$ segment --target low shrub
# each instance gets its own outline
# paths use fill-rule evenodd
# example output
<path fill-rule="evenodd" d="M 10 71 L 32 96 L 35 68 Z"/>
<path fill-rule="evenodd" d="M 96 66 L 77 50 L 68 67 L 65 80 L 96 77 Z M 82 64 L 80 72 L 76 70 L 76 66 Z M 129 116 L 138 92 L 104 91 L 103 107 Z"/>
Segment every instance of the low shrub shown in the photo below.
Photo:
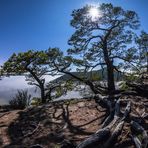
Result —
<path fill-rule="evenodd" d="M 42 98 L 35 97 L 31 99 L 30 105 L 34 106 L 38 106 L 42 104 L 41 99 Z"/>
<path fill-rule="evenodd" d="M 29 92 L 26 90 L 18 90 L 18 91 L 15 96 L 14 98 L 13 96 L 13 99 L 9 101 L 9 104 L 12 109 L 23 109 L 27 107 L 27 105 L 28 107 L 31 99 L 31 95 L 27 93 Z"/>

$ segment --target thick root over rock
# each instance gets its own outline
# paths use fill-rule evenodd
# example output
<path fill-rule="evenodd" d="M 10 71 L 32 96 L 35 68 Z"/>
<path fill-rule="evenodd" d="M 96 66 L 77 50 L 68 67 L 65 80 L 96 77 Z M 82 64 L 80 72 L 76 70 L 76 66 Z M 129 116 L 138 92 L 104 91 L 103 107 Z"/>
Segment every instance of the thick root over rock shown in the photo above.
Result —
<path fill-rule="evenodd" d="M 109 113 L 108 117 L 105 119 L 102 125 L 102 129 L 98 130 L 95 134 L 91 135 L 91 136 L 80 143 L 77 147 L 78 148 L 110 148 L 110 146 L 114 147 L 115 143 L 117 142 L 118 138 L 121 134 L 125 123 L 128 122 L 128 126 L 130 121 L 131 122 L 130 126 L 136 133 L 140 133 L 142 138 L 140 139 L 134 134 L 135 135 L 131 135 L 131 137 L 136 147 L 137 148 L 147 148 L 148 144 L 148 137 L 147 133 L 141 125 L 134 121 L 133 120 L 130 116 L 132 101 L 129 100 L 124 102 L 126 105 L 125 109 L 121 111 L 121 101 L 125 101 L 121 99 L 115 100 L 117 101 L 112 100 L 107 97 L 99 97 L 99 101 L 95 101 L 98 103 L 104 106 Z"/>
<path fill-rule="evenodd" d="M 125 121 L 125 120 L 128 116 L 129 112 L 130 114 L 131 103 L 129 102 L 126 107 L 123 116 L 120 117 L 120 99 L 115 102 L 107 101 L 107 104 L 110 114 L 106 119 L 103 124 L 103 128 L 102 129 L 97 131 L 96 133 L 92 135 L 87 139 L 85 140 L 76 147 L 79 148 L 92 148 L 97 146 L 99 148 L 99 147 L 104 148 L 109 148 L 110 146 L 115 144 L 117 140 L 119 135 L 121 134 Z M 113 105 L 114 103 L 114 107 Z"/>

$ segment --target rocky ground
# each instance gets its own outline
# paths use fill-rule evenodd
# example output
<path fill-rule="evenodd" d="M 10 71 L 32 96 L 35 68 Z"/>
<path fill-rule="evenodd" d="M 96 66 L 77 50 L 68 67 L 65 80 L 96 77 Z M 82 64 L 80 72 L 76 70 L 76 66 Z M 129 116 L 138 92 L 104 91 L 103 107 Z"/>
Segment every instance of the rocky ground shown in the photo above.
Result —
<path fill-rule="evenodd" d="M 101 124 L 105 118 L 106 114 L 105 110 L 96 104 L 93 99 L 85 99 L 80 100 L 71 100 L 63 102 L 62 101 L 58 102 L 54 102 L 46 105 L 35 107 L 31 107 L 27 109 L 20 111 L 21 110 L 12 111 L 0 112 L 0 147 L 5 148 L 30 148 L 35 145 L 37 146 L 38 144 L 44 148 L 73 148 L 80 142 L 88 137 L 93 133 L 94 133 L 99 129 L 101 129 Z M 148 111 L 144 104 L 147 104 L 147 99 L 139 97 L 129 97 L 132 101 L 132 113 L 131 111 L 132 116 L 136 118 L 148 113 Z M 128 121 L 127 121 L 121 134 L 118 139 L 117 144 L 113 147 L 118 148 L 134 148 L 134 145 L 131 139 L 130 134 L 130 127 Z M 145 118 L 144 124 L 144 128 L 148 131 L 148 120 Z M 127 99 L 126 97 L 122 99 Z"/>

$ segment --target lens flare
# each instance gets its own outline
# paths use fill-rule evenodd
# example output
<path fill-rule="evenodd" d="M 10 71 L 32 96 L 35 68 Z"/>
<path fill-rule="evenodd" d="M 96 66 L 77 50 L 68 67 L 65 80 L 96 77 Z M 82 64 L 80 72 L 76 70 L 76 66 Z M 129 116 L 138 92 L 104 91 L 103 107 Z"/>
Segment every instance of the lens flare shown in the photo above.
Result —
<path fill-rule="evenodd" d="M 92 19 L 94 22 L 100 15 L 100 13 L 98 8 L 96 7 L 91 7 L 89 11 L 89 15 Z"/>

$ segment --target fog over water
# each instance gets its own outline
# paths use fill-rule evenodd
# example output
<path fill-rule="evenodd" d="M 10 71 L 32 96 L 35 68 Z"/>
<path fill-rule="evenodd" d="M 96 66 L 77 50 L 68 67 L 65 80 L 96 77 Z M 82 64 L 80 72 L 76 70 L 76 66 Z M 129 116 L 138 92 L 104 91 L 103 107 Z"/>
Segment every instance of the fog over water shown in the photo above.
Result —
<path fill-rule="evenodd" d="M 9 100 L 13 98 L 17 92 L 17 90 L 28 90 L 29 94 L 33 95 L 32 96 L 32 97 L 39 96 L 40 93 L 38 89 L 36 89 L 36 87 L 32 85 L 28 85 L 27 82 L 26 80 L 25 82 L 25 76 L 11 76 L 9 77 L 5 77 L 1 79 L 3 80 L 0 80 L 0 104 L 7 104 Z M 46 76 L 46 80 L 48 80 L 49 81 L 54 79 L 56 77 Z"/>
<path fill-rule="evenodd" d="M 14 97 L 18 89 L 19 90 L 21 89 L 26 90 L 26 88 L 29 92 L 30 93 L 33 95 L 35 95 L 35 87 L 27 84 L 27 82 L 25 80 L 25 76 L 13 76 L 9 77 L 5 77 L 1 79 L 3 80 L 0 80 L 0 104 L 7 104 L 9 100 L 13 98 L 13 95 Z"/>
<path fill-rule="evenodd" d="M 31 94 L 32 97 L 40 97 L 40 90 L 35 87 L 37 86 L 29 85 L 28 86 L 27 81 L 25 81 L 25 76 L 12 76 L 10 77 L 5 77 L 0 80 L 0 105 L 7 104 L 8 104 L 9 100 L 13 98 L 19 89 L 20 90 L 28 90 L 28 93 Z M 77 87 L 75 87 L 72 91 L 68 91 L 67 94 L 60 97 L 56 99 L 56 100 L 76 98 L 81 98 L 85 96 L 91 96 L 91 92 L 89 88 L 90 87 L 83 86 L 85 85 L 81 85 Z M 48 82 L 60 76 L 53 77 L 51 76 L 45 76 L 46 83 L 47 82 Z M 117 82 L 116 84 L 116 88 L 118 89 L 121 82 Z M 104 83 L 103 81 L 102 83 Z M 80 89 L 78 88 L 80 87 Z"/>
<path fill-rule="evenodd" d="M 7 104 L 8 104 L 9 100 L 13 98 L 19 89 L 20 90 L 28 90 L 28 93 L 31 94 L 32 97 L 39 97 L 40 95 L 40 90 L 36 88 L 36 87 L 32 85 L 28 85 L 27 82 L 26 80 L 25 82 L 25 76 L 11 76 L 9 77 L 5 77 L 0 80 L 0 105 Z M 59 98 L 57 98 L 57 100 L 62 99 L 79 98 L 82 98 L 82 96 L 80 92 L 75 90 L 67 92 L 67 94 L 62 96 Z M 58 76 L 54 77 L 50 76 L 45 76 L 46 81 L 48 82 L 60 76 Z"/>

